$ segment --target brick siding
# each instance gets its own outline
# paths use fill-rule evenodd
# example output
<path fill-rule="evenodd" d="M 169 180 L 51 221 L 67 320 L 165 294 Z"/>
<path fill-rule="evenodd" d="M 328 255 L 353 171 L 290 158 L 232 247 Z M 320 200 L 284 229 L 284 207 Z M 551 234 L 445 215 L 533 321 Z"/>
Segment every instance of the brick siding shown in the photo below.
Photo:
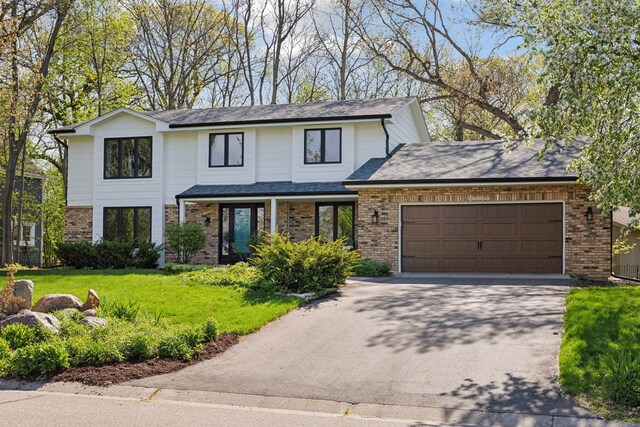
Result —
<path fill-rule="evenodd" d="M 566 273 L 578 277 L 604 279 L 610 276 L 611 268 L 611 215 L 605 215 L 588 199 L 589 193 L 587 188 L 577 185 L 555 185 L 539 186 L 513 186 L 413 189 L 364 189 L 359 191 L 356 220 L 356 233 L 359 239 L 359 247 L 362 257 L 388 261 L 392 266 L 394 271 L 398 271 L 399 238 L 399 204 L 404 203 L 463 203 L 472 200 L 486 200 L 493 202 L 539 201 L 558 200 L 565 201 L 565 265 Z M 588 207 L 594 207 L 594 221 L 586 221 L 585 213 Z M 379 211 L 379 225 L 372 225 L 370 219 L 373 210 Z"/>
<path fill-rule="evenodd" d="M 86 241 L 92 242 L 93 218 L 93 208 L 90 206 L 66 206 L 65 211 L 66 221 L 64 237 L 65 241 L 73 242 Z"/>

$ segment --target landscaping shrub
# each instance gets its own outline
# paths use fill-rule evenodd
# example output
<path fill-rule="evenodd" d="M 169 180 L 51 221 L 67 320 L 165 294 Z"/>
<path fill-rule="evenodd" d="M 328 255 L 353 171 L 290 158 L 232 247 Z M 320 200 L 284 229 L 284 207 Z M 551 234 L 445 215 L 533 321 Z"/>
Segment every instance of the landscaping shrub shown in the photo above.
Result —
<path fill-rule="evenodd" d="M 170 274 L 173 274 L 189 272 L 204 270 L 214 268 L 210 265 L 194 264 L 188 264 L 170 263 L 166 263 L 162 268 L 163 271 Z"/>
<path fill-rule="evenodd" d="M 134 300 L 130 300 L 126 302 L 120 301 L 104 301 L 101 309 L 106 315 L 111 316 L 131 322 L 136 319 L 140 311 L 140 304 Z"/>
<path fill-rule="evenodd" d="M 171 335 L 160 340 L 158 348 L 158 352 L 160 357 L 186 360 L 190 360 L 192 356 L 193 350 L 181 336 Z"/>
<path fill-rule="evenodd" d="M 205 340 L 204 330 L 200 327 L 193 326 L 182 331 L 178 336 L 182 337 L 189 347 L 194 348 L 196 347 Z"/>
<path fill-rule="evenodd" d="M 203 331 L 204 339 L 210 341 L 215 341 L 218 337 L 218 333 L 219 329 L 218 325 L 216 321 L 211 319 L 205 321 L 203 327 Z"/>
<path fill-rule="evenodd" d="M 391 266 L 388 262 L 384 261 L 380 261 L 368 259 L 361 259 L 354 263 L 352 270 L 352 275 L 362 277 L 381 277 L 390 276 L 392 273 Z"/>
<path fill-rule="evenodd" d="M 630 352 L 621 352 L 616 356 L 610 356 L 605 359 L 605 372 L 603 384 L 605 391 L 607 397 L 616 403 L 628 406 L 640 406 L 640 355 L 634 355 Z"/>
<path fill-rule="evenodd" d="M 13 353 L 11 348 L 8 342 L 4 339 L 0 337 L 0 376 L 4 375 L 7 372 L 10 365 L 10 360 Z"/>
<path fill-rule="evenodd" d="M 132 242 L 103 240 L 92 244 L 88 242 L 67 242 L 58 244 L 57 255 L 63 265 L 76 268 L 85 268 L 104 269 L 113 268 L 117 269 L 134 268 L 156 268 L 162 247 L 147 241 Z"/>
<path fill-rule="evenodd" d="M 255 283 L 257 288 L 273 291 L 292 292 L 311 292 L 322 293 L 344 284 L 350 273 L 351 269 L 358 258 L 358 252 L 345 248 L 345 239 L 325 242 L 313 237 L 299 242 L 292 242 L 288 236 L 280 234 L 273 234 L 264 242 L 256 246 L 251 262 L 258 270 L 258 277 Z"/>
<path fill-rule="evenodd" d="M 19 378 L 35 375 L 40 376 L 55 372 L 70 367 L 69 355 L 61 340 L 52 340 L 54 341 L 31 344 L 16 350 L 12 358 L 10 370 L 12 375 Z"/>
<path fill-rule="evenodd" d="M 23 324 L 10 324 L 0 330 L 0 338 L 6 341 L 6 342 L 12 350 L 16 350 L 31 344 L 39 342 L 41 335 L 36 328 L 32 328 Z"/>
<path fill-rule="evenodd" d="M 137 333 L 128 337 L 124 343 L 123 350 L 123 356 L 128 360 L 144 360 L 153 358 L 157 353 L 157 342 L 151 334 L 145 333 Z"/>
<path fill-rule="evenodd" d="M 205 248 L 206 240 L 204 229 L 201 225 L 193 223 L 172 223 L 165 226 L 165 243 L 168 249 L 178 254 L 179 263 L 188 264 L 193 255 Z"/>
<path fill-rule="evenodd" d="M 110 342 L 95 341 L 90 339 L 76 339 L 68 342 L 66 346 L 70 359 L 70 365 L 75 366 L 99 366 L 123 361 L 124 357 L 115 344 Z"/>
<path fill-rule="evenodd" d="M 254 281 L 258 276 L 258 271 L 254 268 L 245 263 L 239 263 L 229 266 L 218 266 L 211 268 L 181 274 L 181 278 L 187 283 L 192 283 L 216 286 L 232 286 L 247 287 L 251 286 Z"/>

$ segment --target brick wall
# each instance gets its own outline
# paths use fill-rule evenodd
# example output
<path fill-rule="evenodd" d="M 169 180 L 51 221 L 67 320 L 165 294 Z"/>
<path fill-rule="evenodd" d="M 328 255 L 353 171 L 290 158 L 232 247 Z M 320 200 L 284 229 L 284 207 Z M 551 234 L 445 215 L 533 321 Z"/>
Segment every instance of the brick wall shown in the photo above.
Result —
<path fill-rule="evenodd" d="M 201 264 L 218 264 L 218 248 L 219 228 L 218 224 L 219 208 L 217 203 L 198 203 L 196 204 L 190 204 L 186 205 L 185 218 L 187 222 L 201 224 L 204 228 L 207 241 L 204 250 L 195 255 L 191 261 L 192 263 Z M 165 223 L 178 222 L 179 210 L 176 205 L 165 205 Z M 165 248 L 165 262 L 177 262 L 177 254 Z M 206 218 L 208 214 L 210 218 L 210 224 L 206 225 Z"/>
<path fill-rule="evenodd" d="M 65 211 L 66 221 L 64 237 L 65 241 L 73 242 L 84 241 L 92 242 L 93 218 L 93 208 L 90 206 L 66 206 Z"/>
<path fill-rule="evenodd" d="M 404 203 L 462 203 L 470 201 L 470 197 L 495 202 L 565 200 L 565 261 L 566 273 L 574 276 L 601 279 L 609 277 L 611 269 L 611 221 L 609 215 L 605 215 L 588 199 L 589 191 L 584 187 L 577 185 L 547 185 L 549 186 L 479 187 L 416 189 L 365 189 L 359 191 L 356 220 L 356 233 L 359 239 L 359 247 L 362 257 L 389 261 L 395 271 L 398 271 L 398 260 L 399 204 Z M 373 209 L 378 210 L 380 216 L 378 225 L 372 225 L 370 219 Z M 585 212 L 590 205 L 594 210 L 594 220 L 589 222 L 585 217 Z"/>

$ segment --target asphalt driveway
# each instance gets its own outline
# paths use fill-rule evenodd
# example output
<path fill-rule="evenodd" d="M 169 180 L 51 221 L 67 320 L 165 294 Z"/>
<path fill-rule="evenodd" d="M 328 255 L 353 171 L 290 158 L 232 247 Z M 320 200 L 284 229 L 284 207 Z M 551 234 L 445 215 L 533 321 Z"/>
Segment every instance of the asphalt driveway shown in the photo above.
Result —
<path fill-rule="evenodd" d="M 380 281 L 352 282 L 338 294 L 295 311 L 246 338 L 221 356 L 174 373 L 135 381 L 129 384 L 151 387 L 329 400 L 349 402 L 424 406 L 455 409 L 552 415 L 588 415 L 587 411 L 561 395 L 555 381 L 564 307 L 565 286 L 516 284 L 509 281 L 501 285 L 478 281 L 393 278 Z"/>

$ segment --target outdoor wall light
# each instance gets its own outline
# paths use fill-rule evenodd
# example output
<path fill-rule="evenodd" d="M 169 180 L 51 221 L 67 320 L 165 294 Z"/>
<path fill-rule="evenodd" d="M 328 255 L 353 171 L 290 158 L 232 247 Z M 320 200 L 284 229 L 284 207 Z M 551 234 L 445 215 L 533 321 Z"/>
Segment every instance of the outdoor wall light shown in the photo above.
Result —
<path fill-rule="evenodd" d="M 372 224 L 377 225 L 379 222 L 379 214 L 377 210 L 374 210 L 371 216 L 371 218 Z"/>
<path fill-rule="evenodd" d="M 205 225 L 208 226 L 211 224 L 211 218 L 209 214 L 208 213 L 205 217 Z"/>
<path fill-rule="evenodd" d="M 588 208 L 585 214 L 587 221 L 592 221 L 594 218 L 594 212 L 592 208 L 593 207 L 588 207 Z"/>

